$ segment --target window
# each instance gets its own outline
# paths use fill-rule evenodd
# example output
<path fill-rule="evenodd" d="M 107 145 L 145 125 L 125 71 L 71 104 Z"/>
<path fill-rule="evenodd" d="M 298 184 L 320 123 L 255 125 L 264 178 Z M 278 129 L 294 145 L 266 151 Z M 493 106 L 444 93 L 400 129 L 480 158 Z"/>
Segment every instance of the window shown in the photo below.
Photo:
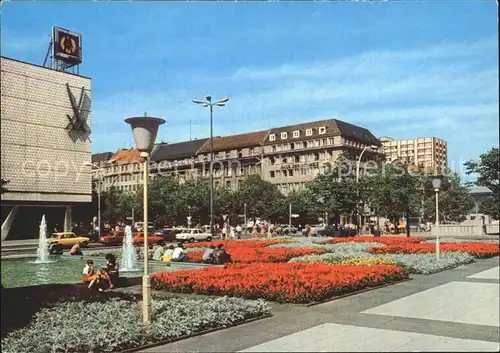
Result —
<path fill-rule="evenodd" d="M 276 135 L 274 134 L 270 134 L 269 139 L 271 141 L 275 141 L 276 139 Z"/>
<path fill-rule="evenodd" d="M 287 170 L 283 170 L 282 173 L 283 177 L 287 177 Z"/>
<path fill-rule="evenodd" d="M 281 139 L 287 139 L 287 132 L 282 132 L 281 135 Z"/>
<path fill-rule="evenodd" d="M 270 171 L 270 178 L 274 178 L 275 176 L 275 172 L 274 171 Z"/>
<path fill-rule="evenodd" d="M 293 138 L 297 138 L 300 137 L 300 131 L 298 130 L 294 131 L 293 132 Z"/>
<path fill-rule="evenodd" d="M 320 135 L 321 134 L 325 134 L 326 132 L 326 127 L 320 127 L 318 131 Z"/>
<path fill-rule="evenodd" d="M 312 136 L 312 132 L 313 132 L 311 128 L 310 129 L 306 129 L 306 136 Z"/>
<path fill-rule="evenodd" d="M 292 177 L 293 177 L 293 170 L 289 170 L 289 176 Z"/>

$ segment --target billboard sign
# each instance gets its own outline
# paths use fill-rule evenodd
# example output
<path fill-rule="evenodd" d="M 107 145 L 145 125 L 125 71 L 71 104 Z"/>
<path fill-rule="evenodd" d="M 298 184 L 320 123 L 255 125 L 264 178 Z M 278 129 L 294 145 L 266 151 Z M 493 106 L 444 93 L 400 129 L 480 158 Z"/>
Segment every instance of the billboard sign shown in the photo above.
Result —
<path fill-rule="evenodd" d="M 80 34 L 72 32 L 68 30 L 57 27 L 53 27 L 53 33 L 52 37 L 53 43 L 53 57 L 58 60 L 62 61 L 70 65 L 79 65 L 82 61 L 82 39 Z"/>

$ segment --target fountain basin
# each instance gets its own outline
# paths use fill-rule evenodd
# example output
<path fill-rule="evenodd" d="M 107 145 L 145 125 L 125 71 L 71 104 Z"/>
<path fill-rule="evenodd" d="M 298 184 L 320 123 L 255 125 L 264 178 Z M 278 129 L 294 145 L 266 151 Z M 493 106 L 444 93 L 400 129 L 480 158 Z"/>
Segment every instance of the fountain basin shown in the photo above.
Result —
<path fill-rule="evenodd" d="M 49 260 L 57 260 L 56 262 L 35 264 L 33 259 L 2 259 L 1 264 L 2 284 L 5 288 L 9 288 L 48 284 L 67 284 L 80 283 L 82 279 L 82 271 L 88 259 L 93 260 L 97 270 L 105 265 L 105 260 L 100 258 L 92 257 L 72 257 L 71 256 L 50 256 Z M 204 267 L 195 264 L 191 265 L 182 264 L 182 265 L 173 264 L 169 267 L 165 263 L 149 261 L 149 272 L 150 274 L 162 271 L 173 271 L 187 269 L 192 269 Z M 136 266 L 139 271 L 125 272 L 120 272 L 120 277 L 138 277 L 143 275 L 143 262 L 137 262 Z"/>

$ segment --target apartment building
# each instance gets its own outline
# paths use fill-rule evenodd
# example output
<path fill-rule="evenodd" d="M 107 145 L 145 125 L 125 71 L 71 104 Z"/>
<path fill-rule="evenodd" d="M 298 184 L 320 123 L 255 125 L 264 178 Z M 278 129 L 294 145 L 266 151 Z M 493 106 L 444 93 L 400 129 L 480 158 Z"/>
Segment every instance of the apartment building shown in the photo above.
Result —
<path fill-rule="evenodd" d="M 424 167 L 427 172 L 436 172 L 441 173 L 446 170 L 448 165 L 447 158 L 447 142 L 436 137 L 430 137 L 402 140 L 395 140 L 390 137 L 381 137 L 380 140 L 383 146 L 383 150 L 387 161 L 391 162 L 397 159 L 401 159 L 406 161 L 411 164 Z"/>
<path fill-rule="evenodd" d="M 190 141 L 175 143 L 160 143 L 155 146 L 151 154 L 150 174 L 153 178 L 162 175 L 174 176 L 178 178 L 179 182 L 182 183 L 188 180 L 200 178 L 203 161 L 197 158 L 197 151 L 205 144 L 208 139 L 204 138 L 205 139 L 197 139 Z"/>
<path fill-rule="evenodd" d="M 214 138 L 213 143 L 214 162 L 213 167 L 214 186 L 236 190 L 247 175 L 258 174 L 265 180 L 277 185 L 280 191 L 285 194 L 304 188 L 306 182 L 313 180 L 316 175 L 324 172 L 345 152 L 357 157 L 366 146 L 381 146 L 380 141 L 367 129 L 335 119 L 330 119 L 309 123 L 292 125 L 268 130 Z M 153 178 L 162 175 L 176 176 L 181 184 L 190 179 L 200 179 L 207 180 L 210 176 L 210 156 L 211 140 L 205 139 L 176 143 L 161 143 L 156 145 L 151 154 L 150 173 Z M 122 191 L 135 191 L 142 182 L 138 153 L 134 150 L 122 150 L 108 160 L 104 180 L 104 190 L 108 190 L 112 184 Z M 363 160 L 369 160 L 380 153 L 376 151 L 365 151 Z"/>
<path fill-rule="evenodd" d="M 336 161 L 342 153 L 347 152 L 358 156 L 366 146 L 380 146 L 378 139 L 367 129 L 334 119 L 320 121 L 271 129 L 263 144 L 263 179 L 277 185 L 279 190 L 285 195 L 304 188 L 306 183 L 314 179 L 318 174 L 323 173 Z M 365 151 L 363 160 L 370 160 L 377 152 L 375 151 Z"/>
<path fill-rule="evenodd" d="M 262 146 L 265 139 L 269 132 L 267 130 L 222 137 L 217 137 L 213 139 L 213 151 L 214 155 L 213 174 L 215 187 L 223 187 L 234 190 L 238 188 L 247 175 L 256 174 L 262 175 L 262 167 L 261 163 L 262 157 Z M 210 148 L 211 144 L 210 139 L 209 138 L 197 152 L 197 161 L 202 162 L 201 169 L 201 178 L 209 178 L 210 174 Z"/>
<path fill-rule="evenodd" d="M 142 160 L 140 157 L 140 153 L 135 149 L 122 149 L 115 153 L 101 166 L 99 171 L 94 171 L 95 175 L 97 181 L 102 181 L 102 191 L 109 191 L 113 187 L 118 190 L 128 192 L 135 192 L 142 185 L 143 175 Z M 102 174 L 99 176 L 99 172 Z"/>

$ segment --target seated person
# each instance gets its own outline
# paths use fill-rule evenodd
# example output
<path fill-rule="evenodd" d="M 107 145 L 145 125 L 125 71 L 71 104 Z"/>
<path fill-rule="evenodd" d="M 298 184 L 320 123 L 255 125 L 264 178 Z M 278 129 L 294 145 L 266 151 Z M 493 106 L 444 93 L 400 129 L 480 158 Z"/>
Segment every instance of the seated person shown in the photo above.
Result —
<path fill-rule="evenodd" d="M 83 270 L 83 277 L 82 279 L 84 283 L 90 282 L 88 288 L 91 289 L 97 284 L 99 291 L 103 291 L 104 281 L 108 282 L 109 287 L 112 288 L 112 284 L 108 274 L 102 270 L 95 270 L 94 264 L 92 260 L 88 260 L 86 265 Z"/>
<path fill-rule="evenodd" d="M 81 253 L 80 242 L 77 242 L 70 250 L 69 254 L 72 255 L 83 255 L 82 251 Z"/>
<path fill-rule="evenodd" d="M 227 253 L 222 244 L 219 244 L 214 252 L 213 256 L 214 260 L 213 264 L 225 264 L 232 261 L 231 257 L 229 253 Z"/>
<path fill-rule="evenodd" d="M 204 253 L 202 258 L 204 263 L 213 263 L 214 261 L 214 255 L 215 249 L 216 249 L 214 245 L 211 245 Z"/>
<path fill-rule="evenodd" d="M 163 254 L 165 250 L 164 249 L 164 242 L 159 242 L 155 249 L 153 253 L 153 260 L 161 261 Z"/>
<path fill-rule="evenodd" d="M 106 264 L 103 268 L 103 269 L 108 275 L 110 279 L 110 288 L 112 288 L 115 286 L 112 284 L 112 280 L 116 280 L 119 276 L 119 272 L 118 265 L 116 262 L 116 257 L 112 254 L 108 254 L 105 256 L 106 260 Z"/>
<path fill-rule="evenodd" d="M 84 283 L 89 282 L 91 281 L 91 277 L 95 276 L 95 271 L 94 264 L 93 260 L 88 260 L 86 265 L 83 270 L 83 276 L 82 280 Z"/>
<path fill-rule="evenodd" d="M 163 257 L 162 256 L 162 261 L 167 262 L 173 261 L 172 260 L 172 259 L 174 251 L 174 247 L 175 246 L 171 245 L 165 250 Z"/>
<path fill-rule="evenodd" d="M 181 243 L 180 242 L 176 248 L 175 248 L 172 256 L 172 260 L 178 262 L 187 261 L 188 259 L 187 255 L 184 250 L 184 245 Z"/>

